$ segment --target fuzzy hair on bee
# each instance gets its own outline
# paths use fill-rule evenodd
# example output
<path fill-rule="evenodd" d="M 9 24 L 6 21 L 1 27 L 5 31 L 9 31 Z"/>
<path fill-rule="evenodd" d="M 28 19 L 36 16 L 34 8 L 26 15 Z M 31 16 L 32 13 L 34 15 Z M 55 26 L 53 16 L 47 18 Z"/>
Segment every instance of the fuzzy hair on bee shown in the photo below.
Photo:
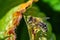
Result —
<path fill-rule="evenodd" d="M 30 40 L 35 40 L 35 38 L 37 34 L 37 33 L 41 32 L 41 33 L 37 35 L 44 37 L 46 36 L 42 36 L 45 35 L 47 32 L 47 27 L 45 23 L 46 22 L 43 22 L 42 18 L 38 17 L 31 16 L 27 16 L 26 19 L 27 19 L 26 22 L 28 29 L 29 34 L 31 38 Z M 48 38 L 46 38 L 46 39 L 47 39 Z"/>
<path fill-rule="evenodd" d="M 27 23 L 31 24 L 32 26 L 36 25 L 35 26 L 43 27 L 41 28 L 45 29 L 46 32 L 47 30 L 46 24 L 47 26 L 47 24 L 43 22 L 40 18 L 37 18 L 30 16 Z"/>

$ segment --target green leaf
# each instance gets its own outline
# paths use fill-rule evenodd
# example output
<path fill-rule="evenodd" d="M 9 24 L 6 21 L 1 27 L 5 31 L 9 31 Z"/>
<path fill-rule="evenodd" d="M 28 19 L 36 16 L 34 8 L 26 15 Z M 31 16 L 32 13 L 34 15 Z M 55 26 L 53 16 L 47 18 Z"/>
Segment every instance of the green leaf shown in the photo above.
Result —
<path fill-rule="evenodd" d="M 45 22 L 47 23 L 48 32 L 52 32 L 52 27 L 50 23 L 49 22 Z"/>
<path fill-rule="evenodd" d="M 50 39 L 51 40 L 56 40 L 56 37 L 54 33 L 52 33 Z"/>
<path fill-rule="evenodd" d="M 40 11 L 38 7 L 33 5 L 32 7 L 28 9 L 24 15 L 28 16 L 29 15 L 36 17 L 41 17 L 42 18 L 47 16 L 43 13 L 41 12 Z"/>
<path fill-rule="evenodd" d="M 0 19 L 12 8 L 24 2 L 26 0 L 0 0 Z"/>

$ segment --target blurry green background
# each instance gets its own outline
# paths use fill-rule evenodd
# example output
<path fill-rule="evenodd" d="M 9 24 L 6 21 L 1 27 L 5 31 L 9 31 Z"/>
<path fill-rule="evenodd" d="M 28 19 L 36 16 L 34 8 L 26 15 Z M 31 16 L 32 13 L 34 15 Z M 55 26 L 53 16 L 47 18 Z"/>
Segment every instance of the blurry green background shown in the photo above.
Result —
<path fill-rule="evenodd" d="M 60 40 L 60 12 L 55 11 L 46 3 L 45 3 L 41 0 L 38 1 L 40 2 L 35 3 L 40 9 L 40 11 L 45 13 L 47 17 L 49 17 L 51 18 L 47 20 L 52 24 L 52 32 L 55 33 L 57 40 Z M 0 0 L 0 19 L 12 8 L 20 4 L 21 3 L 28 1 L 26 0 Z M 27 27 L 26 27 L 24 19 L 22 18 L 20 25 L 18 26 L 16 30 L 17 36 L 17 40 L 29 40 L 29 36 L 27 31 Z M 23 26 L 23 24 L 24 24 L 24 25 Z M 24 35 L 24 36 L 23 37 L 23 35 Z M 28 37 L 27 38 L 27 36 L 28 36 Z"/>

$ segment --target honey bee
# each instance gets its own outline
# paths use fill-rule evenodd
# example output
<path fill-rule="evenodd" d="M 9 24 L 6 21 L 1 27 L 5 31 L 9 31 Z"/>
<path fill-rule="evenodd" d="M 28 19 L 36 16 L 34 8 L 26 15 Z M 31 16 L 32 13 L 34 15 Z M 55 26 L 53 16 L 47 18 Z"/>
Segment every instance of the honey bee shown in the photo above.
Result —
<path fill-rule="evenodd" d="M 41 18 L 34 17 L 30 16 L 27 22 L 28 24 L 36 27 L 42 27 L 40 28 L 44 29 L 45 32 L 47 32 L 47 25 L 46 27 L 47 24 L 43 22 Z"/>
<path fill-rule="evenodd" d="M 31 38 L 30 40 L 35 40 L 37 38 L 35 38 L 37 34 L 37 33 L 42 32 L 39 34 L 38 35 L 43 37 L 46 36 L 47 28 L 46 24 L 44 23 L 46 22 L 43 22 L 42 18 L 31 16 L 27 16 L 27 20 L 26 21 L 29 33 L 29 34 Z M 41 38 L 40 36 L 39 38 Z M 48 38 L 44 38 L 46 39 Z M 45 36 L 43 36 L 43 35 L 44 35 Z"/>

